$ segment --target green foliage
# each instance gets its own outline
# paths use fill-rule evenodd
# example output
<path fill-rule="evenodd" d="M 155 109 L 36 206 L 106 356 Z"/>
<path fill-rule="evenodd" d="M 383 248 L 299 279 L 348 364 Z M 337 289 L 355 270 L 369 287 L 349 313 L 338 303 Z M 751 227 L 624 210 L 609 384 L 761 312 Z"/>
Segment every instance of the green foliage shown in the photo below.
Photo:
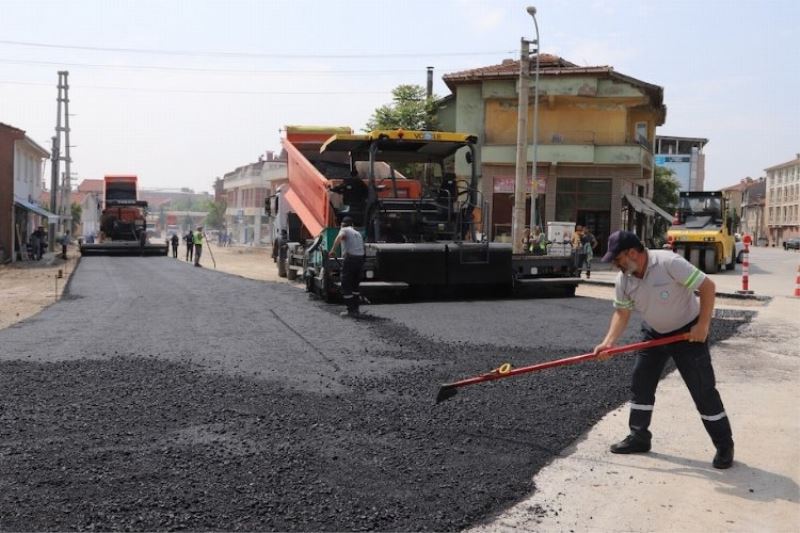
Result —
<path fill-rule="evenodd" d="M 82 207 L 80 204 L 73 202 L 71 205 L 71 216 L 72 220 L 71 225 L 71 233 L 74 235 L 77 229 L 78 225 L 80 225 L 82 220 Z"/>
<path fill-rule="evenodd" d="M 653 202 L 660 207 L 669 213 L 674 213 L 678 205 L 680 183 L 675 179 L 673 171 L 665 167 L 656 166 L 654 179 Z M 656 215 L 654 223 L 654 239 L 659 245 L 663 242 L 669 225 L 667 221 Z"/>
<path fill-rule="evenodd" d="M 435 114 L 437 97 L 427 98 L 425 88 L 418 85 L 407 84 L 397 86 L 392 92 L 393 102 L 377 108 L 367 123 L 365 131 L 384 129 L 398 129 L 430 131 L 436 129 L 437 125 Z"/>
<path fill-rule="evenodd" d="M 206 225 L 211 228 L 216 229 L 220 229 L 224 227 L 225 218 L 225 214 L 227 207 L 227 203 L 225 199 L 223 199 L 218 202 L 209 201 L 206 208 L 208 212 L 206 219 Z"/>
<path fill-rule="evenodd" d="M 193 211 L 198 212 L 207 211 L 208 204 L 208 200 L 202 197 L 192 196 L 187 196 L 178 199 L 171 202 L 169 208 L 172 211 Z"/>

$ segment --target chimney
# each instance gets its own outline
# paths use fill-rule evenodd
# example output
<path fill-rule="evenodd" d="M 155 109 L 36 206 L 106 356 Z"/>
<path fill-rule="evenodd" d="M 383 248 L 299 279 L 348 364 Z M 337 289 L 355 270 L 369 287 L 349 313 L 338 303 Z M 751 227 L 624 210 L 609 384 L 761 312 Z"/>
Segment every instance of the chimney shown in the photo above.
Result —
<path fill-rule="evenodd" d="M 274 152 L 271 150 L 267 150 L 266 153 L 266 160 L 269 161 L 274 161 Z"/>

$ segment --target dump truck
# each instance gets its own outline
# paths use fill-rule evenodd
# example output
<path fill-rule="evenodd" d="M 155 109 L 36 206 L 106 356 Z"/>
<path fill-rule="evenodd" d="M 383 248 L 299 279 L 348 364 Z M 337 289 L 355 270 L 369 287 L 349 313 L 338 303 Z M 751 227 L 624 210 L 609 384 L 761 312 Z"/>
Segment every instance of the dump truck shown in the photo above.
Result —
<path fill-rule="evenodd" d="M 100 216 L 100 232 L 95 243 L 82 242 L 80 247 L 81 255 L 167 255 L 167 243 L 153 243 L 149 240 L 146 222 L 148 203 L 138 199 L 137 183 L 138 179 L 136 175 L 106 175 L 104 179 L 104 192 L 102 210 Z"/>
<path fill-rule="evenodd" d="M 575 256 L 537 256 L 530 254 L 513 254 L 511 244 L 488 242 L 485 216 L 481 222 L 476 214 L 487 210 L 478 188 L 478 175 L 474 164 L 476 136 L 449 132 L 388 130 L 355 135 L 350 128 L 323 128 L 287 126 L 282 141 L 287 158 L 288 180 L 276 196 L 266 198 L 265 209 L 272 218 L 281 253 L 276 253 L 280 272 L 291 278 L 302 277 L 308 290 L 327 301 L 339 296 L 341 261 L 327 258 L 343 217 L 350 216 L 364 236 L 366 254 L 361 283 L 362 295 L 383 292 L 410 292 L 426 298 L 447 295 L 470 297 L 481 291 L 499 295 L 547 288 L 547 294 L 573 295 L 580 280 L 576 275 L 578 260 Z M 457 179 L 453 170 L 456 155 L 465 157 L 471 172 L 467 179 Z"/>
<path fill-rule="evenodd" d="M 723 269 L 734 270 L 737 259 L 733 229 L 733 220 L 727 209 L 726 201 L 721 191 L 693 191 L 679 193 L 679 202 L 671 228 L 667 231 L 667 243 L 675 251 L 705 273 L 715 273 Z"/>

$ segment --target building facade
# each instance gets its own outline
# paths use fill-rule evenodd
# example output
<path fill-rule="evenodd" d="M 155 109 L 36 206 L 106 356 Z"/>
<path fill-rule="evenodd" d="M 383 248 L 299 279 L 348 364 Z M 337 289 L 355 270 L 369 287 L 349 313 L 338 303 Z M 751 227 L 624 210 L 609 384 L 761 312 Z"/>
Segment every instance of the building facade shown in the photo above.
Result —
<path fill-rule="evenodd" d="M 589 227 L 601 244 L 600 252 L 604 251 L 608 235 L 616 229 L 630 229 L 646 240 L 651 239 L 654 216 L 672 217 L 652 203 L 655 129 L 664 123 L 666 114 L 662 88 L 619 73 L 610 67 L 580 67 L 557 56 L 541 54 L 540 65 L 537 168 L 535 172 L 536 202 L 537 224 L 545 227 L 548 221 L 566 221 Z M 442 100 L 439 118 L 442 129 L 476 134 L 479 138 L 478 168 L 481 176 L 480 190 L 485 206 L 483 216 L 488 217 L 490 240 L 504 241 L 510 238 L 515 181 L 519 61 L 505 60 L 501 64 L 448 74 L 442 77 L 453 94 Z M 533 157 L 533 119 L 534 105 L 529 105 L 528 162 Z M 461 178 L 469 175 L 469 168 L 463 157 L 456 157 L 456 174 Z M 526 220 L 530 219 L 530 201 Z"/>
<path fill-rule="evenodd" d="M 38 203 L 41 195 L 44 166 L 49 156 L 49 152 L 25 135 L 25 131 L 0 122 L 0 262 L 15 261 L 20 257 L 36 227 L 43 226 L 45 231 L 54 232 L 59 218 Z"/>
<path fill-rule="evenodd" d="M 770 244 L 774 246 L 781 246 L 785 240 L 795 237 L 800 237 L 800 153 L 793 160 L 765 169 L 767 195 L 766 202 L 768 231 Z"/>
<path fill-rule="evenodd" d="M 287 162 L 275 157 L 273 152 L 269 151 L 257 162 L 242 166 L 224 175 L 223 186 L 226 202 L 226 230 L 238 244 L 257 245 L 271 243 L 273 235 L 264 211 L 264 202 L 267 197 L 274 194 L 280 185 L 287 182 Z"/>
<path fill-rule="evenodd" d="M 679 191 L 703 191 L 705 176 L 705 156 L 702 149 L 709 142 L 706 138 L 681 137 L 657 135 L 655 142 L 655 161 L 657 166 L 664 167 L 672 171 L 674 177 L 680 185 Z"/>
<path fill-rule="evenodd" d="M 741 233 L 751 235 L 754 245 L 763 246 L 768 243 L 768 228 L 766 222 L 765 210 L 766 200 L 766 178 L 762 177 L 748 183 L 743 192 L 741 210 Z"/>

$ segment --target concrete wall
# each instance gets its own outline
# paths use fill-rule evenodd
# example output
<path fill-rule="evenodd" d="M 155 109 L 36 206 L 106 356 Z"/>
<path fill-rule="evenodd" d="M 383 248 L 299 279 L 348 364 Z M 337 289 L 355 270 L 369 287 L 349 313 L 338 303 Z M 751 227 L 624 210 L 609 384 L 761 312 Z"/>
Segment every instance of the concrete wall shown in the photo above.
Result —
<path fill-rule="evenodd" d="M 0 249 L 0 261 L 5 261 L 11 258 L 13 253 L 14 237 L 14 152 L 15 142 L 24 138 L 23 131 L 0 124 Z"/>

